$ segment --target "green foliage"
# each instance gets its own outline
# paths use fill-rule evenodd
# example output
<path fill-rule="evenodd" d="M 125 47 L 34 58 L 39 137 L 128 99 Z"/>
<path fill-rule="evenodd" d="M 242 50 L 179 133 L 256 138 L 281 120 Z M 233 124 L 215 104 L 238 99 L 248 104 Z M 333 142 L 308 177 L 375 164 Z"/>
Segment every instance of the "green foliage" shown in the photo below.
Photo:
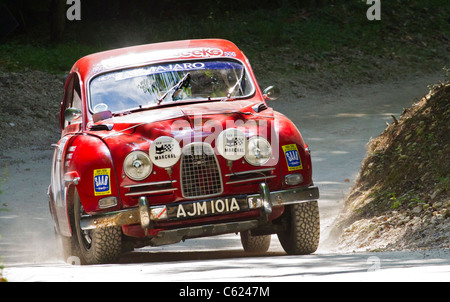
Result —
<path fill-rule="evenodd" d="M 395 193 L 391 193 L 391 195 L 390 199 L 392 202 L 392 204 L 391 209 L 395 209 L 399 208 L 402 204 L 403 199 L 397 199 L 396 195 Z"/>
<path fill-rule="evenodd" d="M 95 49 L 81 44 L 69 42 L 55 45 L 47 45 L 43 44 L 29 43 L 19 40 L 13 40 L 13 41 L 0 45 L 0 53 L 4 54 L 0 60 L 0 66 L 7 70 L 12 71 L 28 68 L 39 70 L 48 71 L 55 73 L 60 73 L 69 69 L 73 63 L 81 57 L 95 51 Z"/>
<path fill-rule="evenodd" d="M 267 69 L 288 74 L 316 74 L 321 77 L 333 74 L 343 81 L 368 81 L 420 69 L 442 68 L 448 56 L 443 38 L 450 36 L 447 20 L 450 10 L 445 0 L 408 1 L 384 1 L 381 8 L 381 21 L 368 21 L 366 17 L 368 6 L 364 1 L 320 1 L 321 5 L 314 7 L 309 1 L 297 0 L 250 2 L 238 5 L 227 1 L 210 1 L 204 5 L 193 5 L 192 1 L 133 1 L 124 7 L 117 1 L 111 1 L 105 6 L 104 1 L 83 1 L 82 12 L 82 21 L 67 22 L 62 41 L 55 44 L 49 43 L 48 24 L 31 23 L 25 34 L 10 35 L 0 47 L 0 66 L 9 70 L 29 68 L 59 73 L 66 72 L 78 58 L 96 51 L 132 45 L 174 40 L 218 37 L 233 41 L 245 51 L 260 75 Z"/>
<path fill-rule="evenodd" d="M 438 176 L 436 179 L 436 188 L 441 192 L 450 192 L 450 176 L 446 175 L 448 176 L 442 177 L 444 176 Z"/>

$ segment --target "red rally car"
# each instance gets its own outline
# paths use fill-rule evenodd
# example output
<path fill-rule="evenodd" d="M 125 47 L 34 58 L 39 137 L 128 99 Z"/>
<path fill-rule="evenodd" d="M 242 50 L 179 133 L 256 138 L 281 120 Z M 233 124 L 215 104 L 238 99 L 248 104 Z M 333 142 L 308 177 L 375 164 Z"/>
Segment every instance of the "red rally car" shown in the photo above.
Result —
<path fill-rule="evenodd" d="M 167 42 L 124 48 L 89 55 L 78 60 L 72 68 L 66 80 L 60 115 L 61 139 L 55 146 L 49 190 L 50 208 L 57 236 L 61 239 L 65 258 L 77 257 L 83 264 L 115 262 L 122 253 L 138 247 L 171 244 L 193 238 L 239 232 L 244 251 L 265 252 L 269 247 L 271 234 L 277 234 L 281 244 L 288 254 L 311 254 L 318 248 L 320 229 L 318 204 L 319 190 L 313 185 L 310 152 L 296 126 L 284 115 L 269 108 L 266 101 L 276 99 L 279 91 L 272 86 L 261 92 L 247 57 L 232 42 L 218 39 Z"/>

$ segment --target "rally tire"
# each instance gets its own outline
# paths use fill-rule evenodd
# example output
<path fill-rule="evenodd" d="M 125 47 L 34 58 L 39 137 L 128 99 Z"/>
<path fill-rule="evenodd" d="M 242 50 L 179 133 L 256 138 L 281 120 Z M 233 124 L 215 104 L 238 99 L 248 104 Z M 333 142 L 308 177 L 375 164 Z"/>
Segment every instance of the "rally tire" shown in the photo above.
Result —
<path fill-rule="evenodd" d="M 112 227 L 99 228 L 87 231 L 83 231 L 80 226 L 80 219 L 81 215 L 84 211 L 77 193 L 75 189 L 74 200 L 73 214 L 75 225 L 73 232 L 73 237 L 76 237 L 78 244 L 78 256 L 80 259 L 81 264 L 85 264 L 89 265 L 94 264 L 101 264 L 117 262 L 122 252 L 122 230 L 120 226 Z"/>
<path fill-rule="evenodd" d="M 270 246 L 271 239 L 271 235 L 252 236 L 250 231 L 242 231 L 244 232 L 240 232 L 241 242 L 245 252 L 252 253 L 263 253 L 267 252 Z"/>
<path fill-rule="evenodd" d="M 310 201 L 286 206 L 282 219 L 284 226 L 283 230 L 277 233 L 280 243 L 287 254 L 292 255 L 304 255 L 314 253 L 318 248 L 320 236 L 320 224 L 319 209 L 317 201 Z"/>

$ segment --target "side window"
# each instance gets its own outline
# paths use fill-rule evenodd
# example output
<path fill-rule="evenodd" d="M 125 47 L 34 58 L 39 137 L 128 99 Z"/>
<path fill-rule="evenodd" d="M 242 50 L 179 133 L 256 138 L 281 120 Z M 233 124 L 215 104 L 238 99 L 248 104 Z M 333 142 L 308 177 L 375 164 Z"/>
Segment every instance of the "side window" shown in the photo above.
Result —
<path fill-rule="evenodd" d="M 79 85 L 77 85 L 75 89 L 74 88 L 72 103 L 72 107 L 80 110 L 82 109 L 81 102 L 80 92 L 80 88 Z M 78 84 L 78 82 L 76 83 Z"/>
<path fill-rule="evenodd" d="M 78 75 L 74 74 L 71 78 L 70 81 L 65 98 L 65 106 L 64 110 L 71 108 L 78 109 L 81 113 L 82 108 L 81 95 L 81 90 Z M 79 115 L 72 119 L 71 121 L 64 119 L 64 128 L 72 124 L 77 124 L 81 123 L 82 119 L 81 114 L 79 114 Z"/>

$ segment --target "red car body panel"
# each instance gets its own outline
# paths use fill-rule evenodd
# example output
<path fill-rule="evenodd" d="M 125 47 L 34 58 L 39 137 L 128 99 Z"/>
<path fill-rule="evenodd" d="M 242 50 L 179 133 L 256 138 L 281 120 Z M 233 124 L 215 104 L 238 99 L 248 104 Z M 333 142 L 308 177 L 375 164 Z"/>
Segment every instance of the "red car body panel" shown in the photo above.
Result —
<path fill-rule="evenodd" d="M 206 142 L 216 149 L 217 129 L 228 129 L 230 125 L 244 123 L 246 138 L 263 133 L 272 146 L 272 156 L 264 167 L 252 166 L 242 158 L 231 163 L 219 154 L 217 160 L 220 170 L 223 189 L 219 196 L 249 195 L 259 193 L 261 180 L 273 191 L 311 186 L 313 182 L 311 160 L 306 144 L 296 126 L 285 116 L 269 108 L 259 86 L 255 85 L 255 92 L 250 97 L 222 102 L 182 102 L 112 117 L 94 122 L 93 114 L 88 104 L 90 82 L 95 76 L 112 71 L 156 63 L 195 59 L 220 58 L 231 58 L 244 64 L 253 82 L 258 83 L 246 56 L 232 42 L 216 39 L 204 40 L 192 40 L 152 44 L 102 52 L 81 58 L 72 68 L 65 86 L 65 92 L 60 115 L 62 136 L 55 151 L 52 170 L 52 182 L 50 186 L 50 205 L 57 231 L 65 236 L 71 236 L 72 232 L 70 221 L 71 193 L 76 188 L 85 212 L 92 217 L 139 207 L 139 197 L 146 196 L 150 206 L 175 204 L 194 200 L 183 196 L 180 179 L 182 178 L 179 162 L 168 169 L 154 165 L 150 177 L 141 181 L 134 181 L 125 175 L 123 166 L 124 158 L 132 151 L 147 152 L 155 139 L 162 136 L 174 137 L 182 147 L 191 142 Z M 209 224 L 220 221 L 237 221 L 258 217 L 261 212 L 257 209 L 244 212 L 223 214 L 219 216 L 197 217 L 189 220 L 167 221 L 156 221 L 146 234 L 140 224 L 123 224 L 123 234 L 133 237 L 156 236 L 159 231 L 190 225 Z M 80 87 L 81 112 L 80 123 L 65 124 L 65 112 L 74 80 Z M 300 156 L 301 167 L 289 168 L 286 148 L 295 148 Z M 292 173 L 302 174 L 302 182 L 292 186 L 286 184 L 283 177 Z M 101 206 L 100 200 L 111 195 L 117 199 L 116 205 L 105 207 Z M 277 219 L 283 212 L 283 206 L 278 206 L 269 214 L 268 220 Z M 247 181 L 247 176 L 239 172 L 255 171 L 254 181 Z M 97 190 L 97 181 L 107 181 L 104 192 Z M 257 109 L 260 105 L 265 108 L 261 111 Z"/>

